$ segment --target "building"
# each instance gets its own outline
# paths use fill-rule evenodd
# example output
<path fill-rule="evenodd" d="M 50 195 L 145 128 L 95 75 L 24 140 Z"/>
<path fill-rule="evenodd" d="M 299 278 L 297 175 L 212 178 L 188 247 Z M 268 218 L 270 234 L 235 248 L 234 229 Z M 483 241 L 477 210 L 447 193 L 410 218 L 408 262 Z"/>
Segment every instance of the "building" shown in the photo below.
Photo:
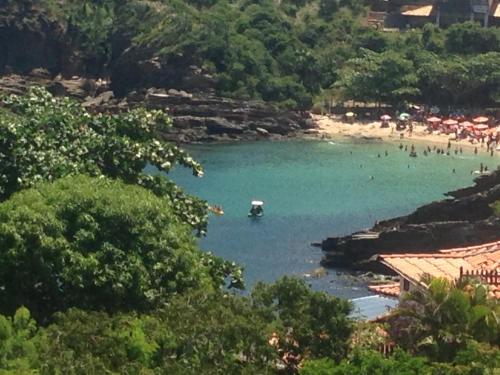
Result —
<path fill-rule="evenodd" d="M 399 11 L 400 18 L 400 24 L 404 27 L 419 27 L 427 23 L 435 23 L 436 25 L 445 27 L 455 23 L 459 23 L 467 21 L 475 21 L 480 22 L 483 26 L 496 25 L 500 24 L 500 0 L 430 0 L 425 3 L 420 2 L 413 5 L 402 5 Z"/>
<path fill-rule="evenodd" d="M 500 241 L 481 245 L 443 250 L 433 253 L 409 253 L 380 255 L 379 260 L 397 273 L 400 277 L 400 282 L 391 284 L 370 286 L 371 290 L 377 293 L 395 296 L 414 289 L 427 287 L 421 281 L 422 276 L 426 274 L 435 277 L 443 277 L 453 281 L 462 278 L 472 277 L 477 278 L 490 285 L 490 291 L 496 298 L 500 298 Z"/>

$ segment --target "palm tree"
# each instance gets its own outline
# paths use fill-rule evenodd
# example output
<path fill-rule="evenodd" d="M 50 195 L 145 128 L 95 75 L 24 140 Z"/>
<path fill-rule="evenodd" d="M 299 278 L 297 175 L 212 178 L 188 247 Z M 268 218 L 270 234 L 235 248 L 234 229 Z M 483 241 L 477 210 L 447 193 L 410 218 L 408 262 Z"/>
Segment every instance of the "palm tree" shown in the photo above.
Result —
<path fill-rule="evenodd" d="M 464 282 L 454 283 L 446 279 L 423 277 L 422 282 L 428 287 L 415 290 L 406 294 L 399 308 L 395 310 L 391 319 L 391 332 L 402 345 L 415 352 L 422 352 L 439 361 L 450 361 L 460 349 L 464 348 L 469 339 L 495 344 L 499 343 L 500 333 L 499 322 L 500 306 L 496 300 L 488 296 L 488 287 L 478 282 Z"/>

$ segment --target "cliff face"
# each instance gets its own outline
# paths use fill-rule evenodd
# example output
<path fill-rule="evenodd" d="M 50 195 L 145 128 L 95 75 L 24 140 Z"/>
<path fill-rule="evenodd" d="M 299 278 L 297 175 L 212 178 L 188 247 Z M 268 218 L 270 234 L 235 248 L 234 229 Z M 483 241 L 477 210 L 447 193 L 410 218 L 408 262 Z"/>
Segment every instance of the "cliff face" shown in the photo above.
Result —
<path fill-rule="evenodd" d="M 324 252 L 323 264 L 327 266 L 344 267 L 364 269 L 380 269 L 380 265 L 375 262 L 376 255 L 380 253 L 425 252 L 432 252 L 439 249 L 463 246 L 475 245 L 500 239 L 500 218 L 495 215 L 490 205 L 494 202 L 500 200 L 500 169 L 489 175 L 476 178 L 474 186 L 448 193 L 453 198 L 429 204 L 419 208 L 410 215 L 381 222 L 368 231 L 357 232 L 349 236 L 328 238 L 322 242 L 322 248 Z"/>
<path fill-rule="evenodd" d="M 44 86 L 55 95 L 69 96 L 81 102 L 88 110 L 96 112 L 117 112 L 140 106 L 148 108 L 165 110 L 173 118 L 173 128 L 161 135 L 167 140 L 183 143 L 267 139 L 277 139 L 314 131 L 314 124 L 311 119 L 295 112 L 279 110 L 273 106 L 262 102 L 227 99 L 208 93 L 190 93 L 173 89 L 141 89 L 130 93 L 123 97 L 115 97 L 108 83 L 85 78 L 65 79 L 57 77 L 53 80 L 45 69 L 35 69 L 28 76 L 10 75 L 0 77 L 0 93 L 22 95 L 32 85 Z"/>
<path fill-rule="evenodd" d="M 65 35 L 66 31 L 65 25 L 53 19 L 38 7 L 25 5 L 21 1 L 20 4 L 12 3 L 8 5 L 0 6 L 0 74 L 15 72 L 27 73 L 36 68 L 43 68 L 54 74 L 65 72 L 69 69 L 68 74 L 74 69 L 74 61 L 72 61 L 70 45 Z"/>
<path fill-rule="evenodd" d="M 137 106 L 167 110 L 174 120 L 174 127 L 167 133 L 162 135 L 167 139 L 178 142 L 197 142 L 245 140 L 291 136 L 314 127 L 312 121 L 295 112 L 279 110 L 273 106 L 262 102 L 237 100 L 219 97 L 214 94 L 215 79 L 184 56 L 181 61 L 176 61 L 175 56 L 168 59 L 152 57 L 153 53 L 147 49 L 130 47 L 123 50 L 118 49 L 109 66 L 94 69 L 105 71 L 112 78 L 102 81 L 85 75 L 93 69 L 71 38 L 70 27 L 33 1 L 11 2 L 0 1 L 0 94 L 23 94 L 31 84 L 47 87 L 54 95 L 74 97 L 92 111 L 120 111 Z"/>

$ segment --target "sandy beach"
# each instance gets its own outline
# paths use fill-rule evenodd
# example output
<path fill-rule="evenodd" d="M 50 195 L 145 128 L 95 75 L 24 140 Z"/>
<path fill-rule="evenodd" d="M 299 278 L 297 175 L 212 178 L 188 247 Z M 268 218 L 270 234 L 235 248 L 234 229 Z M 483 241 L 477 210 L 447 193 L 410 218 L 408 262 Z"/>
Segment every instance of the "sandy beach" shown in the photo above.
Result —
<path fill-rule="evenodd" d="M 335 138 L 339 137 L 370 138 L 379 138 L 385 141 L 404 143 L 429 143 L 442 145 L 442 148 L 446 148 L 449 140 L 453 147 L 464 147 L 473 148 L 477 147 L 479 152 L 486 152 L 486 145 L 478 143 L 473 144 L 466 140 L 462 140 L 458 141 L 450 139 L 450 135 L 433 133 L 429 134 L 424 125 L 415 125 L 411 137 L 408 131 L 396 131 L 396 122 L 389 122 L 390 128 L 380 128 L 381 121 L 369 122 L 363 122 L 355 121 L 351 124 L 328 116 L 318 115 L 313 114 L 312 119 L 317 125 L 320 137 Z M 400 137 L 403 133 L 403 138 Z"/>

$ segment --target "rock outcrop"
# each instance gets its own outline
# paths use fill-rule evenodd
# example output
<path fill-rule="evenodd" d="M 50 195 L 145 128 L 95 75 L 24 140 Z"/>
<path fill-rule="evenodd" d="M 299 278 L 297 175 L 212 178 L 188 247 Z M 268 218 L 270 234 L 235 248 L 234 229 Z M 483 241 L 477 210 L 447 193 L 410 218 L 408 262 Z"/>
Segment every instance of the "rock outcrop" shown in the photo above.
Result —
<path fill-rule="evenodd" d="M 167 111 L 173 119 L 173 126 L 167 133 L 161 134 L 168 140 L 183 143 L 265 139 L 278 139 L 284 137 L 291 137 L 311 131 L 315 126 L 312 120 L 306 115 L 290 111 L 282 111 L 269 104 L 263 102 L 238 100 L 219 97 L 210 92 L 189 93 L 182 90 L 168 89 L 154 89 L 133 91 L 124 97 L 116 97 L 107 81 L 75 77 L 71 79 L 65 79 L 60 76 L 52 79 L 47 71 L 38 69 L 25 76 L 12 74 L 0 77 L 0 93 L 21 95 L 26 92 L 30 86 L 37 85 L 44 86 L 56 96 L 69 96 L 81 102 L 88 110 L 96 112 L 117 112 L 140 106 L 152 109 L 161 109 Z"/>
<path fill-rule="evenodd" d="M 476 178 L 474 186 L 446 194 L 452 198 L 429 204 L 419 208 L 410 215 L 380 222 L 368 231 L 361 231 L 348 236 L 328 238 L 323 241 L 321 245 L 324 252 L 323 265 L 327 266 L 344 267 L 382 271 L 381 266 L 376 260 L 376 256 L 380 253 L 431 252 L 445 248 L 475 245 L 500 239 L 500 218 L 494 214 L 491 204 L 496 201 L 500 200 L 500 169 L 494 173 Z"/>

